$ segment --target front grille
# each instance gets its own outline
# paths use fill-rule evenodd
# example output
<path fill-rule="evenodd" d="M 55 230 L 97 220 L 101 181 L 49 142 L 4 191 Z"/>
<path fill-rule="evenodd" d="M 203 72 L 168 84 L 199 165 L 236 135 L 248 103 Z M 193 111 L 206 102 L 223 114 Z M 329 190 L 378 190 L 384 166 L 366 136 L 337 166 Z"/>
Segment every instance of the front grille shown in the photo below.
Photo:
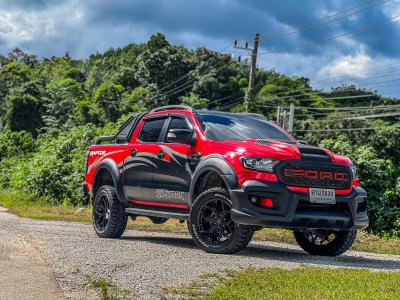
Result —
<path fill-rule="evenodd" d="M 350 169 L 346 166 L 342 165 L 326 163 L 316 163 L 297 161 L 291 161 L 287 162 L 284 162 L 277 166 L 276 171 L 277 176 L 280 182 L 284 183 L 286 185 L 293 186 L 314 187 L 325 188 L 346 189 L 351 186 L 352 177 Z"/>

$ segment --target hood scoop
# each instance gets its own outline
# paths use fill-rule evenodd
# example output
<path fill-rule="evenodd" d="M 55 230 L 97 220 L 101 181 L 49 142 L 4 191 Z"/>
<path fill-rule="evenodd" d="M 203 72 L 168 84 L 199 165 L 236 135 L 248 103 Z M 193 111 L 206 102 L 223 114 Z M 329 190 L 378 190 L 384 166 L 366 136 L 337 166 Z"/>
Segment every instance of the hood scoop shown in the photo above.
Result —
<path fill-rule="evenodd" d="M 306 161 L 316 161 L 331 162 L 331 158 L 330 157 L 323 149 L 316 147 L 305 145 L 299 144 L 297 145 L 298 147 L 300 152 L 301 158 L 301 160 Z"/>
<path fill-rule="evenodd" d="M 265 140 L 257 139 L 255 143 L 262 146 L 268 146 L 271 142 L 269 140 Z"/>

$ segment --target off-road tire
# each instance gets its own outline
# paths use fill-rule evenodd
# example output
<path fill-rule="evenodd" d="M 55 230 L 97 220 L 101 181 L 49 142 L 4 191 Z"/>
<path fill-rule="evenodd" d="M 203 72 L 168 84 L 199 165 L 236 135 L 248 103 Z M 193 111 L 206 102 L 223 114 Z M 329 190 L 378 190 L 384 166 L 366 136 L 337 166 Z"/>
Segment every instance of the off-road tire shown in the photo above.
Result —
<path fill-rule="evenodd" d="M 109 185 L 104 185 L 99 188 L 94 198 L 93 205 L 93 211 L 92 215 L 93 225 L 97 235 L 102 238 L 120 238 L 125 230 L 127 223 L 128 217 L 125 212 L 125 208 L 123 204 L 118 200 L 114 187 Z M 109 205 L 109 215 L 108 222 L 104 229 L 99 229 L 95 222 L 95 211 L 101 197 L 106 197 L 108 201 Z"/>
<path fill-rule="evenodd" d="M 356 230 L 341 230 L 337 232 L 337 235 L 334 240 L 325 245 L 317 245 L 309 240 L 306 235 L 304 231 L 294 231 L 294 236 L 299 246 L 304 250 L 309 253 L 313 255 L 326 256 L 336 256 L 340 255 L 344 253 L 351 247 L 353 243 L 356 238 L 357 232 Z"/>
<path fill-rule="evenodd" d="M 234 223 L 234 229 L 230 238 L 219 244 L 213 244 L 203 238 L 198 229 L 198 214 L 203 205 L 212 199 L 217 199 L 222 201 L 228 205 L 231 209 L 232 205 L 229 195 L 225 189 L 217 187 L 218 188 L 211 188 L 201 193 L 195 200 L 191 208 L 189 222 L 189 231 L 198 247 L 207 252 L 219 254 L 230 254 L 235 253 L 245 248 L 250 242 L 253 236 L 254 231 L 252 226 L 242 225 Z"/>

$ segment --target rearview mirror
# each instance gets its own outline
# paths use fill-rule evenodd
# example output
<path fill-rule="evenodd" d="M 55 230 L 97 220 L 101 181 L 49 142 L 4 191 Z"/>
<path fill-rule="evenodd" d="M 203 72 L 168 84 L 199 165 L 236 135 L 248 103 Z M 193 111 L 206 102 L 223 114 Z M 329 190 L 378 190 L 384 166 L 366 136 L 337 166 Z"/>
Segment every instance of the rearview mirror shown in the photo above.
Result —
<path fill-rule="evenodd" d="M 298 140 L 298 142 L 299 144 L 308 145 L 308 142 L 304 140 Z"/>
<path fill-rule="evenodd" d="M 192 130 L 186 129 L 170 129 L 167 134 L 166 141 L 166 142 L 171 143 L 180 143 L 184 144 L 195 145 L 194 144 L 196 140 L 195 136 Z"/>

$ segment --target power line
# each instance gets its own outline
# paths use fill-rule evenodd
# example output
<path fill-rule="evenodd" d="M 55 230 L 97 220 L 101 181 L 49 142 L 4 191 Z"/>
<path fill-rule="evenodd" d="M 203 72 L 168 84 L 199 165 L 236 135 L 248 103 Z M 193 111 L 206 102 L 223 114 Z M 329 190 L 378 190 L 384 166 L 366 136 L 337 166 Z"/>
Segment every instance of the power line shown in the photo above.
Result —
<path fill-rule="evenodd" d="M 301 99 L 295 97 L 304 97 L 308 94 L 299 94 L 290 95 L 282 97 L 273 97 L 279 94 L 286 94 L 295 92 L 299 92 L 302 90 L 296 90 L 294 91 L 288 91 L 279 93 L 271 94 L 271 98 L 259 98 L 266 101 L 271 100 L 279 100 L 295 98 L 294 101 L 305 102 L 315 101 L 319 99 L 299 98 Z M 373 82 L 362 85 L 365 90 L 370 85 L 369 89 L 376 89 L 374 88 L 390 85 L 387 83 L 394 83 L 392 82 L 400 83 L 400 78 L 389 80 L 383 81 L 376 83 Z M 308 93 L 312 94 L 307 96 L 316 95 L 320 95 L 327 94 L 335 92 L 335 90 L 327 92 L 310 89 L 306 89 L 308 90 L 303 90 L 305 93 L 310 92 Z M 336 92 L 354 91 L 354 87 L 350 86 L 346 88 L 342 88 Z M 358 95 L 361 97 L 367 97 L 378 96 L 383 97 L 378 94 L 374 94 L 362 95 Z M 332 98 L 322 98 L 325 99 L 334 99 Z M 344 95 L 343 99 L 347 98 Z M 373 78 L 367 79 L 372 80 Z M 347 96 L 350 97 L 352 96 Z M 340 99 L 335 99 L 338 100 Z"/>
<path fill-rule="evenodd" d="M 236 96 L 240 94 L 242 94 L 242 92 L 237 92 L 239 93 L 236 93 L 232 95 L 227 96 L 219 99 L 214 100 L 208 103 L 207 105 L 210 105 L 221 101 L 224 100 L 235 97 Z"/>
<path fill-rule="evenodd" d="M 387 126 L 373 127 L 351 128 L 333 129 L 317 129 L 299 130 L 296 129 L 292 131 L 294 132 L 338 132 L 353 131 L 357 131 L 376 130 L 383 129 L 396 128 L 394 129 L 400 128 L 400 125 L 395 125 L 391 126 Z"/>
<path fill-rule="evenodd" d="M 345 110 L 333 111 L 326 113 L 321 113 L 315 112 L 308 110 L 307 113 L 309 114 L 296 114 L 296 117 L 309 117 L 311 113 L 312 117 L 326 116 L 331 115 L 334 113 L 339 113 L 344 115 L 348 114 L 359 113 L 371 113 L 371 111 L 384 111 L 391 110 L 400 109 L 400 106 L 396 106 L 398 107 L 376 108 L 372 107 L 368 109 L 357 109 L 353 110 L 347 109 Z"/>
<path fill-rule="evenodd" d="M 329 19 L 334 16 L 342 14 L 348 11 L 350 11 L 369 4 L 376 1 L 375 0 L 371 0 L 356 6 L 323 18 L 319 19 L 317 23 L 313 26 L 311 28 L 317 25 L 321 25 L 321 20 Z M 323 24 L 329 23 L 352 15 L 382 4 L 383 4 L 392 0 L 385 0 L 385 1 L 368 6 L 360 10 L 344 16 L 322 23 Z M 160 93 L 162 91 L 176 83 L 181 81 L 189 76 L 189 72 L 181 77 L 173 81 L 168 84 L 161 87 L 158 91 L 158 98 L 163 97 Z M 164 97 L 165 96 L 172 93 L 172 92 L 176 93 L 184 90 L 185 89 L 189 88 L 190 85 L 185 86 L 184 88 L 180 89 L 183 85 L 181 85 L 165 93 Z M 303 30 L 305 25 L 310 25 L 309 22 L 303 24 L 295 30 L 299 31 Z M 230 43 L 219 52 L 221 52 L 225 50 L 230 47 L 233 43 Z M 196 79 L 189 81 L 188 83 L 192 82 Z M 280 33 L 276 32 L 275 36 Z M 314 21 L 310 23 L 316 23 Z M 288 31 L 287 29 L 283 32 Z M 293 29 L 289 29 L 291 30 L 293 31 Z"/>
<path fill-rule="evenodd" d="M 189 71 L 188 73 L 181 77 L 177 79 L 162 86 L 160 86 L 162 87 L 158 90 L 161 91 L 170 86 L 171 86 L 176 83 L 184 79 L 189 76 Z M 216 52 L 221 52 L 221 53 L 225 50 L 229 48 L 232 44 L 234 42 L 230 42 L 229 44 L 224 47 L 224 48 L 219 51 Z"/>
<path fill-rule="evenodd" d="M 193 78 L 187 82 L 172 89 L 162 94 L 161 95 L 158 91 L 158 96 L 154 97 L 155 98 L 161 98 L 162 96 L 166 96 L 172 93 L 174 93 L 175 94 L 185 90 L 190 87 L 194 85 L 194 81 L 196 81 L 196 78 Z M 209 67 L 211 68 L 216 67 L 222 63 L 224 63 L 222 66 L 218 67 L 215 71 L 216 72 L 227 66 L 232 63 L 232 61 L 228 61 L 227 63 L 222 62 L 224 61 L 220 61 L 220 62 Z M 205 72 L 201 74 L 199 75 L 202 76 L 206 75 L 206 72 Z M 235 53 L 234 51 L 232 54 Z M 189 75 L 189 74 L 190 73 L 186 74 Z M 210 73 L 209 71 L 208 74 Z"/>
<path fill-rule="evenodd" d="M 321 81 L 317 81 L 313 83 L 313 84 L 328 83 L 332 85 L 334 84 L 341 83 L 345 83 L 346 80 L 351 82 L 352 83 L 359 81 L 370 80 L 378 78 L 377 76 L 387 77 L 387 75 L 393 75 L 393 71 L 392 73 L 381 73 L 375 74 L 375 76 L 360 78 L 355 78 L 343 80 L 336 80 L 332 81 L 331 79 L 338 78 L 344 78 L 341 76 L 334 77 Z M 280 95 L 284 95 L 290 93 L 304 92 L 311 91 L 314 93 L 320 94 L 329 93 L 329 92 L 322 91 L 318 91 L 318 89 L 315 89 L 311 87 L 306 87 L 308 88 L 303 88 L 290 91 L 286 91 L 275 93 L 274 92 L 274 96 Z M 386 65 L 382 65 L 384 66 L 380 66 L 373 68 L 369 69 L 369 71 L 358 73 L 354 73 L 351 75 L 357 75 L 355 74 L 361 75 L 367 73 L 371 70 L 379 69 L 380 68 L 388 66 Z M 303 94 L 298 94 L 296 95 L 291 95 L 287 97 L 299 96 L 303 96 Z M 342 90 L 351 90 L 354 88 L 350 87 Z M 400 60 L 399 62 L 391 64 L 391 65 L 395 65 L 400 64 Z M 383 83 L 388 81 L 382 81 L 377 84 Z M 365 85 L 369 85 L 372 83 L 366 83 L 368 84 L 363 84 Z"/>
<path fill-rule="evenodd" d="M 378 96 L 375 94 L 366 94 L 368 95 L 363 95 L 347 96 L 335 97 L 321 98 L 324 100 L 341 100 L 359 98 L 365 98 L 373 96 Z M 287 97 L 281 97 L 276 99 L 272 98 L 270 99 L 262 98 L 260 99 L 266 101 L 269 100 L 281 100 L 287 98 L 292 98 L 296 96 L 289 96 Z M 316 101 L 319 99 L 294 99 L 294 101 L 305 102 L 312 101 Z M 306 96 L 304 95 L 298 95 L 301 96 Z"/>
<path fill-rule="evenodd" d="M 360 32 L 369 30 L 375 27 L 380 25 L 391 21 L 396 19 L 400 17 L 400 15 L 398 15 L 385 19 L 379 21 L 357 29 L 337 35 L 329 37 L 329 38 L 316 41 L 298 46 L 284 49 L 280 50 L 274 50 L 266 52 L 259 53 L 259 55 L 264 55 L 269 54 L 286 52 L 295 50 L 308 47 L 313 45 L 318 44 L 324 43 L 341 37 Z"/>
<path fill-rule="evenodd" d="M 385 3 L 391 1 L 391 0 L 384 1 L 380 3 L 373 4 L 373 5 L 366 8 L 362 8 L 360 11 L 356 12 L 330 20 L 331 21 L 321 22 L 331 18 L 362 7 L 368 5 L 373 2 L 376 2 L 376 0 L 371 0 L 363 3 L 335 13 L 324 17 L 308 21 L 300 24 L 295 27 L 290 28 L 270 33 L 259 36 L 265 38 L 272 38 L 284 36 L 313 28 L 320 25 L 324 25 L 350 16 L 361 12 L 368 9 Z M 248 36 L 241 39 L 249 39 L 252 37 Z"/>
<path fill-rule="evenodd" d="M 227 104 L 223 106 L 218 108 L 217 111 L 223 110 L 224 109 L 229 108 L 238 104 L 241 103 L 244 98 L 242 96 L 238 98 Z"/>
<path fill-rule="evenodd" d="M 392 112 L 388 113 L 383 113 L 368 115 L 359 116 L 346 118 L 344 118 L 348 120 L 365 119 L 378 118 L 392 116 L 400 116 L 400 112 Z"/>

